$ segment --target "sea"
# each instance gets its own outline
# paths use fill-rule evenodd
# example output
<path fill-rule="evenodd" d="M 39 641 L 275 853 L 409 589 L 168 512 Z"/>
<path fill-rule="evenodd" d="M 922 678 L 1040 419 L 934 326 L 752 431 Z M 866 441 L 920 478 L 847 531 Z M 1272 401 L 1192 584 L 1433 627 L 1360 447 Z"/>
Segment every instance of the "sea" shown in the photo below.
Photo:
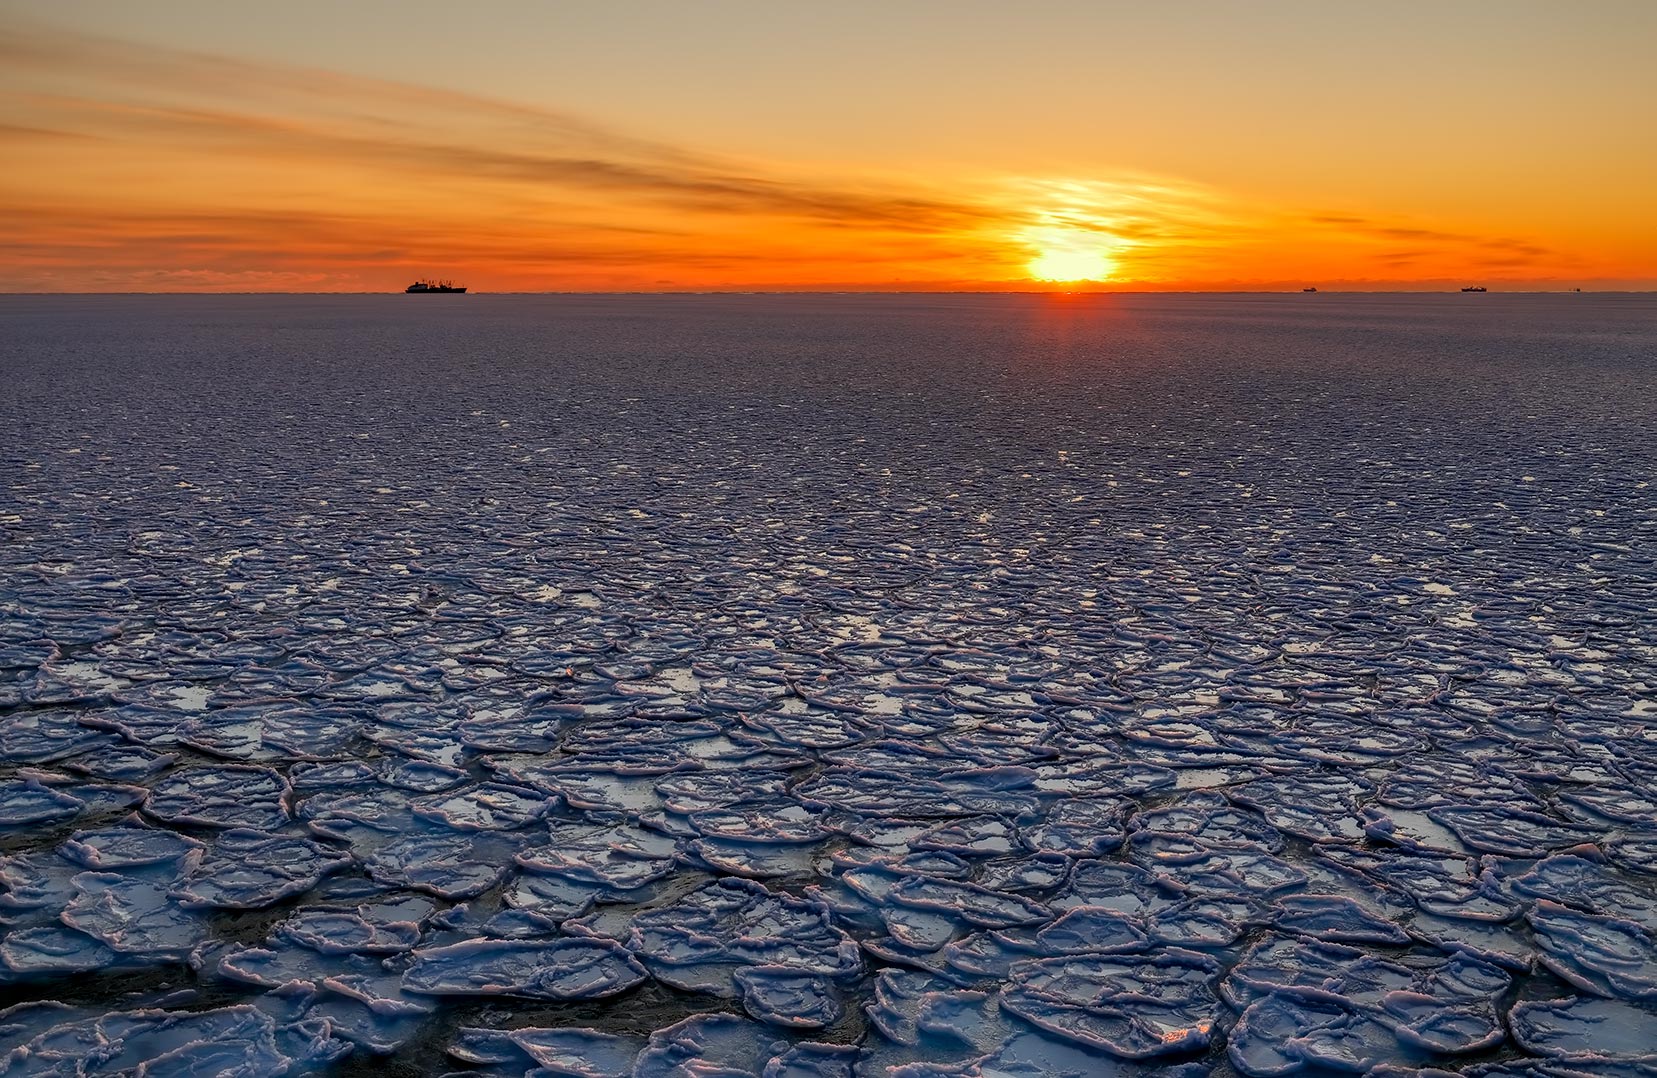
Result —
<path fill-rule="evenodd" d="M 955 294 L 0 296 L 0 1075 L 137 1074 L 941 1078 L 1331 1075 L 1599 1078 L 1654 1074 L 1657 1020 L 1657 294 L 1339 294 L 1287 295 Z"/>

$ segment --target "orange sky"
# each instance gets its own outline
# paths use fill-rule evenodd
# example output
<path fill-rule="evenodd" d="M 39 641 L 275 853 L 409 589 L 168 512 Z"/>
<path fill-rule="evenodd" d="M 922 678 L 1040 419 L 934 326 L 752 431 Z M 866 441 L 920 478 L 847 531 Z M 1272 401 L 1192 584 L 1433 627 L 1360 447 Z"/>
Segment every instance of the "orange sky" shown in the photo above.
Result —
<path fill-rule="evenodd" d="M 176 2 L 55 4 L 0 1 L 1 291 L 386 290 L 427 274 L 456 278 L 479 290 L 1190 288 L 1657 287 L 1657 64 L 1657 4 L 1384 6 L 1173 3 L 1160 14 L 1105 4 L 850 3 L 821 11 L 742 3 L 593 5 L 380 3 L 253 6 Z M 1092 279 L 1045 286 L 1034 275 Z"/>

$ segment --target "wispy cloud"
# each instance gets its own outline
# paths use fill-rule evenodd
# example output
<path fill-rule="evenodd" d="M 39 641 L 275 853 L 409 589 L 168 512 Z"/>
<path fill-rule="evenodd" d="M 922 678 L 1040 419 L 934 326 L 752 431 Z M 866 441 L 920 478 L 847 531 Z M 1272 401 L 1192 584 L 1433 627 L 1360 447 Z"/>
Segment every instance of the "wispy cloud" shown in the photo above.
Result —
<path fill-rule="evenodd" d="M 17 131 L 56 137 L 96 137 L 155 150 L 209 151 L 298 164 L 361 168 L 399 187 L 417 183 L 498 183 L 551 193 L 560 188 L 609 193 L 694 212 L 767 214 L 841 227 L 926 233 L 978 226 L 1001 218 L 1001 211 L 973 200 L 865 182 L 808 180 L 737 164 L 684 147 L 628 136 L 567 114 L 422 87 L 145 46 L 34 26 L 9 33 L 1 56 L 15 73 L 33 74 L 37 87 L 15 94 L 13 101 L 42 119 Z M 53 93 L 53 84 L 98 88 L 102 93 Z"/>
<path fill-rule="evenodd" d="M 1335 252 L 1384 273 L 1432 275 L 1474 265 L 1516 270 L 1557 260 L 1552 252 L 1521 237 L 1472 235 L 1367 215 L 1295 212 L 1249 205 L 1205 185 L 1127 172 L 1082 178 L 943 177 L 898 179 L 849 168 L 836 176 L 763 159 L 743 160 L 612 128 L 573 113 L 419 85 L 147 45 L 16 20 L 0 25 L 0 145 L 17 164 L 0 177 L 0 287 L 270 287 L 302 280 L 315 287 L 383 287 L 412 272 L 466 274 L 490 287 L 645 287 L 669 278 L 697 287 L 829 284 L 967 286 L 1020 281 L 1024 264 L 1048 246 L 1104 251 L 1121 280 L 1146 283 L 1269 280 Z"/>
<path fill-rule="evenodd" d="M 1378 250 L 1371 256 L 1377 261 L 1394 263 L 1423 261 L 1436 257 L 1454 257 L 1506 267 L 1561 261 L 1561 253 L 1524 239 L 1404 225 L 1361 215 L 1326 213 L 1309 215 L 1309 222 L 1339 235 L 1388 247 L 1400 243 L 1412 244 L 1410 250 Z"/>

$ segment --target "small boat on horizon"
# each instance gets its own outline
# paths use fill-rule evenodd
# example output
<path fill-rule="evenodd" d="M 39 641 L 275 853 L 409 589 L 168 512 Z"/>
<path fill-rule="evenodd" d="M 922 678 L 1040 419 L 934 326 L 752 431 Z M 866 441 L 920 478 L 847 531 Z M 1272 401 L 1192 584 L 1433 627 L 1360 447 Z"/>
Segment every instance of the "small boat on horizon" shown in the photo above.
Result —
<path fill-rule="evenodd" d="M 1314 286 L 1312 287 L 1306 287 L 1302 289 L 1302 293 L 1315 293 L 1319 290 Z"/>
<path fill-rule="evenodd" d="M 1483 293 L 1488 291 L 1486 287 L 1482 286 L 1467 286 L 1461 288 L 1460 291 L 1464 293 Z"/>
<path fill-rule="evenodd" d="M 457 286 L 448 281 L 419 280 L 404 289 L 406 294 L 425 293 L 456 293 L 463 294 L 468 290 L 465 286 Z"/>

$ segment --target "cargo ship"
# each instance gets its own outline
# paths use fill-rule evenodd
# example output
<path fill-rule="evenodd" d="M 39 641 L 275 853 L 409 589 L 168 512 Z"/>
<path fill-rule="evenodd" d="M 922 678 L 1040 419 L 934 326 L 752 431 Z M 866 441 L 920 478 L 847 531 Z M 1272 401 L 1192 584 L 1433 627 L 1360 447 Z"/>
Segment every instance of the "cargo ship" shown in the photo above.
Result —
<path fill-rule="evenodd" d="M 1484 286 L 1467 286 L 1460 289 L 1461 292 L 1466 293 L 1483 293 L 1488 291 Z"/>
<path fill-rule="evenodd" d="M 465 293 L 468 289 L 464 286 L 457 286 L 448 281 L 419 280 L 412 284 L 405 289 L 405 293 Z"/>

